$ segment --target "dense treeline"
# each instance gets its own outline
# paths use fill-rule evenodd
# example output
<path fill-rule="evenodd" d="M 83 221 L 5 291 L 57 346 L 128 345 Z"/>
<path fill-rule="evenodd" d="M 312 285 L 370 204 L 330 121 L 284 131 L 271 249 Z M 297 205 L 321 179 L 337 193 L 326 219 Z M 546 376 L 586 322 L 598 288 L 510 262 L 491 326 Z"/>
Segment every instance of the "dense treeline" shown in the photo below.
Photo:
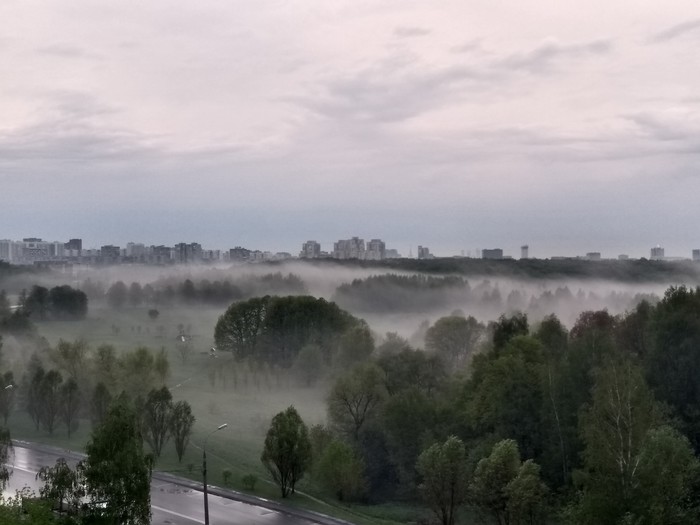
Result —
<path fill-rule="evenodd" d="M 436 277 L 421 275 L 409 275 L 386 274 L 369 277 L 365 279 L 355 279 L 351 283 L 343 284 L 337 288 L 333 300 L 344 308 L 352 311 L 365 312 L 395 313 L 410 311 L 424 311 L 460 302 L 469 295 L 470 289 L 469 285 L 462 277 Z"/>
<path fill-rule="evenodd" d="M 592 261 L 574 258 L 554 259 L 506 259 L 496 260 L 472 258 L 451 257 L 419 260 L 406 258 L 375 261 L 321 259 L 303 262 L 322 268 L 345 267 L 353 267 L 433 274 L 453 274 L 466 276 L 491 277 L 506 277 L 518 279 L 575 279 L 579 280 L 596 279 L 633 283 L 652 282 L 666 283 L 673 282 L 687 282 L 696 283 L 700 278 L 700 266 L 694 261 L 660 261 L 644 259 L 610 260 Z"/>
<path fill-rule="evenodd" d="M 92 298 L 106 298 L 108 305 L 116 309 L 146 305 L 159 307 L 177 304 L 186 305 L 204 304 L 214 306 L 220 306 L 255 296 L 261 296 L 269 294 L 302 294 L 306 292 L 305 284 L 298 276 L 291 274 L 272 273 L 259 276 L 248 275 L 235 279 L 211 280 L 203 279 L 196 282 L 190 279 L 179 281 L 172 278 L 164 279 L 145 285 L 135 282 L 128 285 L 122 281 L 115 282 L 106 290 L 97 283 L 86 281 L 82 286 Z"/>
<path fill-rule="evenodd" d="M 395 335 L 379 346 L 374 357 L 357 364 L 335 380 L 328 396 L 328 427 L 311 427 L 313 475 L 318 481 L 335 479 L 331 492 L 344 499 L 380 501 L 410 499 L 421 493 L 432 506 L 430 481 L 456 475 L 464 488 L 464 501 L 476 512 L 497 523 L 541 523 L 547 515 L 572 524 L 627 523 L 694 523 L 700 518 L 700 465 L 696 456 L 700 443 L 700 289 L 670 288 L 657 306 L 643 302 L 625 315 L 613 316 L 605 311 L 585 311 L 569 331 L 552 315 L 533 328 L 525 315 L 504 316 L 488 326 L 457 316 L 442 319 L 430 328 L 425 351 L 414 349 Z M 449 470 L 441 454 L 463 455 L 463 471 Z"/>
<path fill-rule="evenodd" d="M 218 349 L 232 353 L 237 360 L 247 359 L 259 362 L 273 363 L 286 367 L 292 366 L 296 360 L 302 360 L 302 368 L 309 369 L 324 364 L 329 365 L 337 360 L 350 362 L 367 357 L 375 350 L 369 329 L 365 323 L 342 310 L 334 303 L 308 296 L 297 296 L 277 297 L 266 296 L 232 304 L 218 320 L 215 330 L 215 340 Z M 319 362 L 315 365 L 310 362 L 315 359 Z"/>

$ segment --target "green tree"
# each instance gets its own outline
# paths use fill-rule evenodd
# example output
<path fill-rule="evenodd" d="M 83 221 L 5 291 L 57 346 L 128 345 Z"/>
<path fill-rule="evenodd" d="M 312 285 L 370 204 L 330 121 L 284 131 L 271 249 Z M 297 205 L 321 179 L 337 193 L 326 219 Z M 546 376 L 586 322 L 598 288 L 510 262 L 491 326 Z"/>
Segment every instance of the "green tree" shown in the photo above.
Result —
<path fill-rule="evenodd" d="M 93 428 L 101 424 L 105 418 L 112 400 L 112 396 L 104 383 L 100 382 L 94 387 L 90 408 L 90 416 Z"/>
<path fill-rule="evenodd" d="M 508 439 L 500 441 L 494 446 L 490 455 L 479 461 L 476 467 L 470 489 L 470 498 L 476 508 L 490 515 L 500 525 L 507 525 L 511 522 L 508 510 L 509 499 L 508 486 L 517 477 L 521 464 L 519 451 L 516 441 Z"/>
<path fill-rule="evenodd" d="M 498 353 L 483 354 L 474 359 L 472 376 L 466 386 L 465 391 L 467 399 L 467 414 L 472 425 L 479 434 L 493 434 L 496 439 L 514 438 L 528 457 L 537 457 L 542 453 L 543 427 L 541 419 L 543 405 L 542 348 L 538 341 L 529 336 L 518 336 L 511 339 L 507 345 Z"/>
<path fill-rule="evenodd" d="M 162 450 L 170 435 L 173 413 L 172 395 L 166 386 L 159 389 L 155 389 L 150 391 L 146 399 L 143 412 L 143 426 L 145 434 L 145 439 L 150 446 L 156 459 L 160 457 Z"/>
<path fill-rule="evenodd" d="M 661 301 L 657 305 L 651 321 L 653 343 L 646 361 L 647 376 L 651 386 L 659 400 L 671 406 L 680 421 L 682 431 L 688 437 L 696 452 L 700 452 L 700 354 L 697 350 L 700 346 L 700 287 L 690 289 L 683 286 L 669 288 Z"/>
<path fill-rule="evenodd" d="M 517 336 L 523 336 L 528 334 L 529 330 L 527 315 L 523 313 L 516 313 L 509 317 L 502 314 L 497 321 L 492 325 L 494 350 L 498 351 L 506 346 L 510 340 Z"/>
<path fill-rule="evenodd" d="M 108 288 L 106 295 L 109 306 L 116 309 L 120 309 L 124 307 L 127 301 L 128 297 L 128 290 L 124 282 L 118 281 Z"/>
<path fill-rule="evenodd" d="M 374 341 L 368 325 L 363 321 L 357 325 L 350 328 L 341 335 L 339 342 L 338 360 L 340 365 L 344 367 L 352 366 L 353 364 L 367 360 L 372 354 L 375 348 Z"/>
<path fill-rule="evenodd" d="M 170 374 L 170 364 L 164 347 L 162 347 L 155 357 L 154 362 L 154 370 L 162 386 L 164 386 L 166 381 Z"/>
<path fill-rule="evenodd" d="M 39 490 L 41 498 L 50 501 L 53 507 L 57 501 L 59 513 L 64 511 L 64 502 L 74 509 L 78 509 L 85 494 L 84 489 L 77 471 L 71 469 L 64 458 L 58 458 L 53 467 L 45 466 L 40 469 L 36 475 L 36 479 L 41 480 L 44 484 Z"/>
<path fill-rule="evenodd" d="M 143 453 L 143 443 L 136 414 L 122 399 L 111 407 L 103 423 L 93 430 L 89 441 L 85 449 L 87 457 L 79 466 L 79 470 L 85 481 L 86 493 L 90 500 L 89 508 L 97 514 L 106 515 L 117 525 L 148 525 L 150 521 L 150 482 L 153 457 Z"/>
<path fill-rule="evenodd" d="M 323 356 L 321 348 L 317 345 L 313 344 L 306 344 L 299 352 L 295 361 L 294 366 L 296 374 L 303 385 L 309 387 L 314 386 L 320 378 L 323 367 Z"/>
<path fill-rule="evenodd" d="M 57 418 L 59 417 L 62 403 L 61 394 L 61 385 L 63 380 L 61 374 L 55 370 L 51 370 L 44 375 L 39 389 L 40 397 L 40 419 L 42 427 L 52 436 L 55 427 Z"/>
<path fill-rule="evenodd" d="M 295 485 L 301 479 L 311 463 L 311 444 L 309 439 L 307 427 L 294 407 L 290 406 L 284 411 L 279 413 L 273 418 L 265 440 L 261 460 L 263 464 L 279 487 L 283 498 L 295 493 Z"/>
<path fill-rule="evenodd" d="M 11 466 L 13 462 L 14 450 L 10 433 L 10 429 L 6 428 L 0 427 L 0 490 L 4 490 L 7 486 L 12 472 Z"/>
<path fill-rule="evenodd" d="M 47 319 L 50 310 L 49 291 L 47 288 L 38 285 L 34 285 L 22 305 L 24 310 L 34 319 L 43 320 Z"/>
<path fill-rule="evenodd" d="M 386 399 L 387 395 L 383 380 L 382 370 L 376 365 L 371 363 L 359 364 L 349 372 L 338 379 L 331 390 L 327 400 L 329 419 L 343 433 L 357 442 L 364 424 L 375 415 L 382 402 Z"/>
<path fill-rule="evenodd" d="M 315 467 L 315 476 L 324 488 L 328 489 L 340 501 L 353 501 L 362 497 L 366 489 L 366 481 L 364 475 L 364 463 L 361 457 L 347 444 L 333 439 L 324 449 Z"/>
<path fill-rule="evenodd" d="M 484 335 L 485 327 L 473 317 L 465 318 L 461 316 L 449 316 L 438 319 L 435 324 L 428 329 L 425 338 L 426 349 L 438 354 L 452 367 L 465 365 Z"/>
<path fill-rule="evenodd" d="M 80 410 L 82 400 L 78 385 L 74 378 L 69 378 L 60 388 L 60 407 L 59 411 L 62 420 L 66 425 L 69 438 L 72 432 L 78 428 L 78 414 Z"/>
<path fill-rule="evenodd" d="M 42 401 L 41 388 L 45 374 L 45 370 L 36 357 L 36 354 L 31 358 L 36 360 L 36 366 L 33 371 L 30 369 L 31 378 L 27 390 L 26 403 L 25 407 L 35 425 L 35 429 L 38 431 L 41 423 L 42 405 Z M 30 360 L 30 366 L 33 364 Z"/>
<path fill-rule="evenodd" d="M 660 411 L 644 379 L 640 368 L 627 360 L 609 360 L 597 371 L 591 405 L 584 409 L 581 421 L 581 432 L 585 444 L 584 457 L 584 470 L 579 476 L 583 485 L 583 498 L 581 502 L 581 512 L 585 523 L 614 523 L 627 513 L 633 511 L 640 481 L 640 458 L 648 432 L 661 423 Z"/>
<path fill-rule="evenodd" d="M 385 385 L 388 392 L 392 396 L 404 390 L 416 388 L 431 396 L 444 383 L 447 376 L 444 363 L 439 355 L 430 355 L 423 351 L 407 348 L 395 353 L 384 353 L 377 359 L 377 363 L 383 371 L 385 376 Z"/>
<path fill-rule="evenodd" d="M 254 356 L 257 346 L 258 339 L 262 333 L 270 296 L 259 298 L 254 298 L 247 301 L 232 304 L 219 319 L 215 328 L 215 339 L 217 348 L 223 351 L 230 351 L 237 360 Z"/>
<path fill-rule="evenodd" d="M 515 478 L 506 485 L 506 494 L 508 499 L 507 510 L 511 525 L 532 525 L 544 523 L 545 502 L 548 491 L 546 485 L 541 481 L 540 468 L 533 460 L 527 460 L 521 465 Z"/>
<path fill-rule="evenodd" d="M 436 443 L 421 453 L 416 464 L 416 469 L 423 480 L 419 487 L 424 500 L 435 514 L 442 525 L 454 525 L 457 511 L 467 497 L 468 477 L 465 446 L 461 440 L 455 436 L 451 436 L 443 443 Z"/>
<path fill-rule="evenodd" d="M 66 285 L 53 287 L 48 294 L 49 308 L 52 316 L 59 319 L 76 320 L 84 319 L 87 314 L 88 308 L 88 299 L 85 293 Z"/>
<path fill-rule="evenodd" d="M 188 445 L 195 419 L 192 413 L 191 407 L 187 401 L 179 401 L 173 405 L 171 421 L 171 432 L 175 445 L 178 461 L 181 462 L 185 451 Z"/>
<path fill-rule="evenodd" d="M 144 299 L 144 292 L 141 286 L 138 282 L 132 282 L 129 288 L 128 297 L 129 303 L 134 307 L 138 307 L 143 303 Z"/>
<path fill-rule="evenodd" d="M 10 414 L 14 408 L 15 400 L 16 385 L 14 379 L 13 372 L 9 371 L 1 375 L 0 376 L 0 416 L 2 416 L 4 424 L 6 427 Z"/>
<path fill-rule="evenodd" d="M 636 514 L 644 517 L 649 525 L 678 525 L 688 523 L 697 523 L 700 516 L 697 499 L 693 494 L 700 472 L 700 464 L 693 451 L 687 438 L 669 426 L 662 426 L 648 431 L 639 458 L 639 486 L 636 497 Z"/>

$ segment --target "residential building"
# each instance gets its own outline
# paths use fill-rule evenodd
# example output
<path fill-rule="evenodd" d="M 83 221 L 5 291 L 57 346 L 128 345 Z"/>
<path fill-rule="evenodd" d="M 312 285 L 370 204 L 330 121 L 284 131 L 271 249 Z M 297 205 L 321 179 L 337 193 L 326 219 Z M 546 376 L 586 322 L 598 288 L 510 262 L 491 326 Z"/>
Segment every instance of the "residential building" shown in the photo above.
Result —
<path fill-rule="evenodd" d="M 309 240 L 302 244 L 302 249 L 299 256 L 300 258 L 311 259 L 319 258 L 321 255 L 321 244 L 313 240 Z"/>
<path fill-rule="evenodd" d="M 364 240 L 357 237 L 352 237 L 351 239 L 345 240 L 340 240 L 334 244 L 333 258 L 340 259 L 365 259 L 365 244 Z"/>
<path fill-rule="evenodd" d="M 386 257 L 386 249 L 385 242 L 379 239 L 372 239 L 367 243 L 367 247 L 365 253 L 365 260 L 384 260 Z"/>
<path fill-rule="evenodd" d="M 528 259 L 529 257 L 529 246 L 527 245 L 522 245 L 521 248 L 521 254 L 520 258 L 523 259 Z"/>
<path fill-rule="evenodd" d="M 651 257 L 650 255 L 651 260 L 662 260 L 666 257 L 665 256 L 664 248 L 663 248 L 658 245 L 656 247 L 652 247 L 651 250 Z"/>
<path fill-rule="evenodd" d="M 417 258 L 420 259 L 431 259 L 434 257 L 433 256 L 430 252 L 429 247 L 425 246 L 421 246 L 419 245 L 417 249 Z"/>
<path fill-rule="evenodd" d="M 483 249 L 482 252 L 482 259 L 503 259 L 503 250 L 499 248 L 494 248 L 496 249 Z"/>

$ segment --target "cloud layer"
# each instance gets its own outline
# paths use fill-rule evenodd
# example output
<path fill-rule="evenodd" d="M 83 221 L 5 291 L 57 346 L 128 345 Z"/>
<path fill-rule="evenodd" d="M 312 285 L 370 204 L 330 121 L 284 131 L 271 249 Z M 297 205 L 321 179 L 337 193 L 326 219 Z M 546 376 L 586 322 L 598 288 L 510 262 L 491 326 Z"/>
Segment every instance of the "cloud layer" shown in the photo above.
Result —
<path fill-rule="evenodd" d="M 444 256 L 498 245 L 514 255 L 521 243 L 529 243 L 535 256 L 586 253 L 646 255 L 649 245 L 666 244 L 668 254 L 688 255 L 700 242 L 691 225 L 700 222 L 700 210 L 692 199 L 700 190 L 697 169 L 700 151 L 700 74 L 692 66 L 700 36 L 700 9 L 695 2 L 676 0 L 660 6 L 644 5 L 635 13 L 599 0 L 585 4 L 547 0 L 534 7 L 448 0 L 438 6 L 405 0 L 273 2 L 123 2 L 108 4 L 77 0 L 70 2 L 9 1 L 0 6 L 0 79 L 0 137 L 1 237 L 86 238 L 86 244 L 196 240 L 221 249 L 244 243 L 252 248 L 296 251 L 301 242 L 312 237 L 324 243 L 352 235 L 383 238 L 404 253 L 422 243 Z"/>

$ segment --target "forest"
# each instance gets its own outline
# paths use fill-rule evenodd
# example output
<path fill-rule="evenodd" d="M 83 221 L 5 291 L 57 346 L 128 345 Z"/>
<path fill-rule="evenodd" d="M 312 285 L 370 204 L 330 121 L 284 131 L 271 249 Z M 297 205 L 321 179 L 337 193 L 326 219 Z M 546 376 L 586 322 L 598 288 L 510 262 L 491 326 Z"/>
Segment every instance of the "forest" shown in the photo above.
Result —
<path fill-rule="evenodd" d="M 134 413 L 143 448 L 159 469 L 183 468 L 197 480 L 196 453 L 189 446 L 225 419 L 237 427 L 235 435 L 216 434 L 211 442 L 226 460 L 214 468 L 213 477 L 225 486 L 314 508 L 311 498 L 326 502 L 325 511 L 357 523 L 664 524 L 698 522 L 700 513 L 700 288 L 651 278 L 633 282 L 589 279 L 516 280 L 513 276 L 473 276 L 342 267 L 339 271 L 312 264 L 254 269 L 200 269 L 169 275 L 91 275 L 82 280 L 35 274 L 18 279 L 16 272 L 0 280 L 0 330 L 3 340 L 0 368 L 3 384 L 18 387 L 0 390 L 0 415 L 13 437 L 83 448 L 114 405 Z M 297 443 L 292 454 L 284 452 L 285 439 Z"/>

